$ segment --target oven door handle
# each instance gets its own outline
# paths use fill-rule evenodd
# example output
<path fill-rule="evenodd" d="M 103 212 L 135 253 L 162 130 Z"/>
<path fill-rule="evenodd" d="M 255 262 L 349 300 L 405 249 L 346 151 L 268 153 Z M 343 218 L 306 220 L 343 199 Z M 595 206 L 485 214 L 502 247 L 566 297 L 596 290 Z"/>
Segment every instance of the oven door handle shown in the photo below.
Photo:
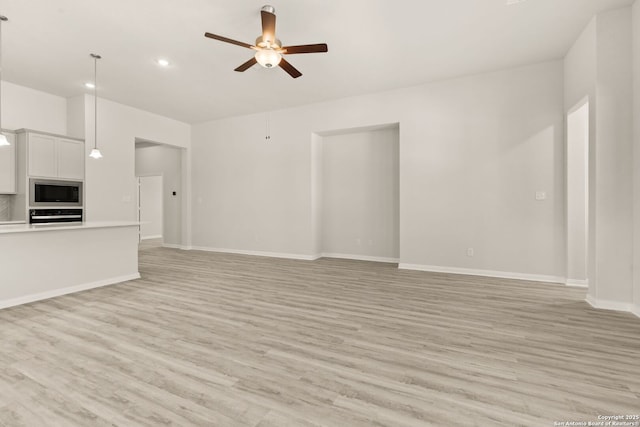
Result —
<path fill-rule="evenodd" d="M 30 218 L 35 219 L 75 219 L 82 218 L 82 215 L 51 215 L 47 216 L 39 215 L 35 215 Z"/>

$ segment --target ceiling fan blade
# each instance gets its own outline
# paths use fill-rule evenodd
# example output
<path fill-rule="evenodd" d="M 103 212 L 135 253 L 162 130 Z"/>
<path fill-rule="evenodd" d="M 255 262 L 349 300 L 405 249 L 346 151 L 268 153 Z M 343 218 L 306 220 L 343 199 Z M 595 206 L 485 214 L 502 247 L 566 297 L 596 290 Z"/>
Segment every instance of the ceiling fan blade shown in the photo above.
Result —
<path fill-rule="evenodd" d="M 328 48 L 327 44 L 322 43 L 322 44 L 301 45 L 295 46 L 288 46 L 281 48 L 286 51 L 282 53 L 286 54 L 292 54 L 315 53 L 321 53 L 328 52 Z"/>
<path fill-rule="evenodd" d="M 206 37 L 224 42 L 232 44 L 251 49 L 253 46 L 246 43 L 231 39 L 221 36 L 213 34 L 207 32 L 206 31 L 205 36 Z"/>
<path fill-rule="evenodd" d="M 261 11 L 262 27 L 262 33 L 264 41 L 274 42 L 276 40 L 275 36 L 276 32 L 276 14 L 272 13 L 263 10 Z"/>
<path fill-rule="evenodd" d="M 291 77 L 296 78 L 302 76 L 302 73 L 293 66 L 283 58 L 280 61 L 279 66 L 288 73 Z"/>
<path fill-rule="evenodd" d="M 245 71 L 257 63 L 257 61 L 254 56 L 252 58 L 235 69 L 233 70 L 239 72 L 243 72 Z"/>

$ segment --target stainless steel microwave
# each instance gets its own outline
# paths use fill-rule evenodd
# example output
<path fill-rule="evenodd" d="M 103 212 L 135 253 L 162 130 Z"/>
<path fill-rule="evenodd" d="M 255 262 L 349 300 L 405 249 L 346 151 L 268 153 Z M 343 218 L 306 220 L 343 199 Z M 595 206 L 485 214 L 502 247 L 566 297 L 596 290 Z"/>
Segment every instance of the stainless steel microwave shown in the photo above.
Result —
<path fill-rule="evenodd" d="M 75 206 L 82 206 L 83 198 L 83 183 L 78 181 L 48 180 L 31 178 L 30 181 L 30 206 L 34 207 L 43 206 L 54 206 L 58 207 Z"/>

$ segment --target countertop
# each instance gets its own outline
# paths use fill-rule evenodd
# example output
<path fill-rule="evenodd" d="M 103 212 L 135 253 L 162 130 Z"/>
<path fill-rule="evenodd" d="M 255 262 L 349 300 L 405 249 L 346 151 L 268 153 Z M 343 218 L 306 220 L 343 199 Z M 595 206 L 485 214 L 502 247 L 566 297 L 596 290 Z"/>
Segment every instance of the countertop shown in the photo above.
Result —
<path fill-rule="evenodd" d="M 21 223 L 6 223 L 0 224 L 0 234 L 32 232 L 61 231 L 59 230 L 76 230 L 102 228 L 138 226 L 140 222 L 128 221 L 89 221 L 87 222 L 79 222 L 48 224 L 27 224 L 23 222 Z"/>

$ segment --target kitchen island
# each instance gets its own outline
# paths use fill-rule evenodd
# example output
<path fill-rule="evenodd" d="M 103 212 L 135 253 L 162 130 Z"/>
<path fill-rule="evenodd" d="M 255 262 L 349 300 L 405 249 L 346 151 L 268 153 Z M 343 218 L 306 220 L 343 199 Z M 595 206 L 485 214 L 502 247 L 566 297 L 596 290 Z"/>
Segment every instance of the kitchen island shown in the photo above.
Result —
<path fill-rule="evenodd" d="M 122 282 L 139 278 L 138 265 L 138 222 L 82 222 L 38 225 L 26 224 L 10 224 L 0 225 L 0 308 L 13 306 L 98 287 Z"/>

